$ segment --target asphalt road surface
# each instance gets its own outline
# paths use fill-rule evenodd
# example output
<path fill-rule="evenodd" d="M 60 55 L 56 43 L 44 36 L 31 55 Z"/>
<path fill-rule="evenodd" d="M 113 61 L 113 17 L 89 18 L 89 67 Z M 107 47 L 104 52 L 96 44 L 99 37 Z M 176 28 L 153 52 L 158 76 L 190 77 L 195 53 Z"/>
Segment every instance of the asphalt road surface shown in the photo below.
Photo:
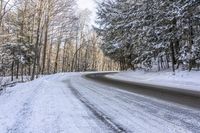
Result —
<path fill-rule="evenodd" d="M 123 89 L 131 92 L 147 96 L 149 96 L 164 100 L 177 103 L 195 108 L 200 109 L 200 94 L 198 91 L 184 90 L 183 89 L 167 87 L 154 85 L 138 83 L 136 82 L 124 81 L 116 79 L 112 79 L 105 76 L 109 74 L 115 74 L 113 73 L 93 73 L 91 74 L 87 74 L 82 76 L 88 79 L 104 84 L 119 88 L 119 89 Z"/>
<path fill-rule="evenodd" d="M 80 77 L 73 78 L 68 82 L 69 86 L 79 100 L 83 102 L 87 108 L 99 119 L 114 130 L 114 132 L 137 132 L 144 133 L 148 132 L 157 133 L 173 133 L 171 132 L 180 133 L 199 133 L 200 129 L 200 117 L 199 94 L 194 92 L 188 92 L 184 90 L 174 90 L 174 88 L 169 88 L 165 87 L 142 84 L 131 82 L 126 82 L 119 80 L 110 79 L 104 76 L 111 73 L 94 73 L 90 74 L 85 74 Z"/>

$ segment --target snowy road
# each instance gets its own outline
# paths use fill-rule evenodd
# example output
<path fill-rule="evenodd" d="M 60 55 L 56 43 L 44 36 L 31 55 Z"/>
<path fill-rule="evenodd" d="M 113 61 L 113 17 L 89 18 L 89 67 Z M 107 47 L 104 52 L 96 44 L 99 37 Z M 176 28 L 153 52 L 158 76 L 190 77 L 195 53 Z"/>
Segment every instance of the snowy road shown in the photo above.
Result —
<path fill-rule="evenodd" d="M 96 73 L 92 74 L 86 74 L 82 76 L 90 80 L 92 80 L 98 82 L 102 84 L 105 84 L 109 86 L 114 86 L 123 90 L 127 90 L 127 91 L 139 94 L 146 96 L 150 96 L 159 99 L 172 102 L 177 103 L 195 108 L 200 108 L 200 92 L 199 90 L 185 89 L 181 88 L 181 86 L 178 87 L 180 88 L 174 87 L 170 87 L 162 85 L 158 85 L 147 83 L 133 81 L 135 80 L 133 77 L 132 81 L 128 80 L 114 78 L 109 76 L 113 75 L 113 73 Z"/>
<path fill-rule="evenodd" d="M 78 73 L 72 73 L 70 74 L 58 74 L 50 76 L 46 76 L 29 83 L 19 84 L 12 88 L 8 88 L 0 97 L 0 132 L 3 133 L 76 133 L 104 133 L 117 132 L 156 133 L 199 133 L 200 129 L 200 108 L 194 108 L 171 102 L 168 102 L 154 98 L 137 94 L 106 85 L 85 79 Z"/>

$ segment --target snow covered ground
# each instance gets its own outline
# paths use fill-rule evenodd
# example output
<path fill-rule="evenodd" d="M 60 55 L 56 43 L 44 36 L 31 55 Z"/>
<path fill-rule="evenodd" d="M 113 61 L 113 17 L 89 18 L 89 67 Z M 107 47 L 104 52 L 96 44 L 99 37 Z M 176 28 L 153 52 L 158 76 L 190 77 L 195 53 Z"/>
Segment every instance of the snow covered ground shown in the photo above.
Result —
<path fill-rule="evenodd" d="M 31 133 L 29 132 L 37 133 L 53 133 L 70 132 L 68 133 L 77 132 L 102 132 L 102 130 L 109 131 L 109 129 L 101 123 L 101 121 L 96 120 L 92 113 L 75 97 L 67 86 L 67 84 L 61 81 L 68 79 L 72 76 L 78 74 L 56 74 L 58 75 L 48 76 L 44 77 L 31 82 L 20 84 L 12 88 L 8 88 L 0 98 L 0 133 Z"/>
<path fill-rule="evenodd" d="M 140 70 L 136 70 L 138 71 L 130 71 L 122 72 L 115 74 L 111 75 L 107 75 L 107 77 L 117 79 L 129 81 L 134 81 L 134 82 L 150 84 L 157 85 L 173 87 L 178 88 L 189 90 L 193 90 L 198 91 L 200 92 L 200 71 L 190 71 L 192 72 L 184 71 L 176 71 L 175 75 L 170 71 L 152 72 L 147 72 Z"/>
<path fill-rule="evenodd" d="M 13 79 L 13 81 L 11 81 L 11 77 L 9 76 L 5 77 L 0 77 L 0 89 L 2 89 L 8 85 L 14 83 L 12 84 L 22 82 L 22 80 L 20 76 L 19 77 L 17 80 L 15 76 Z M 30 80 L 30 76 L 24 76 L 23 78 L 23 82 L 31 81 Z"/>
<path fill-rule="evenodd" d="M 119 132 L 154 133 L 190 133 L 194 132 L 198 133 L 200 130 L 200 110 L 191 108 L 168 102 L 161 101 L 156 99 L 132 93 L 91 81 L 85 79 L 81 77 L 81 73 L 67 73 L 65 74 L 58 74 L 49 76 L 45 76 L 31 82 L 17 84 L 15 87 L 7 88 L 0 97 L 0 133 L 110 133 L 114 132 L 119 133 Z"/>

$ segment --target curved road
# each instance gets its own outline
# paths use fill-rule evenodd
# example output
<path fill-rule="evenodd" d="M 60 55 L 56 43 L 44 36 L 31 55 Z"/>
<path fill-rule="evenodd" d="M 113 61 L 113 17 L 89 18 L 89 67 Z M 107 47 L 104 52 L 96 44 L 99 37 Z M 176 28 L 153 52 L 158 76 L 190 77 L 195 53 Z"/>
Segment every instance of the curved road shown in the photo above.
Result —
<path fill-rule="evenodd" d="M 179 90 L 180 91 L 175 91 L 171 88 L 141 84 L 130 82 L 126 82 L 118 80 L 109 79 L 105 77 L 106 73 L 80 74 L 82 73 L 61 73 L 59 74 L 45 76 L 33 81 L 18 85 L 7 89 L 0 97 L 0 132 L 3 133 L 44 133 L 48 132 L 63 133 L 71 132 L 82 133 L 89 133 L 93 132 L 98 133 L 175 133 L 199 133 L 200 129 L 200 118 L 199 97 L 198 93 Z"/>
<path fill-rule="evenodd" d="M 184 105 L 200 109 L 200 95 L 199 91 L 198 91 L 185 90 L 180 88 L 175 88 L 163 86 L 154 85 L 148 84 L 144 84 L 135 82 L 125 81 L 117 79 L 113 79 L 105 76 L 107 75 L 117 73 L 115 72 L 111 72 L 109 73 L 94 73 L 82 75 L 87 79 L 92 80 L 100 83 L 110 85 L 117 88 L 129 91 L 135 93 L 143 95 L 157 98 L 163 100 L 173 102 Z"/>
<path fill-rule="evenodd" d="M 125 82 L 120 80 L 110 79 L 104 76 L 111 73 L 92 73 L 90 74 L 84 74 L 80 77 L 75 77 L 70 79 L 68 83 L 71 90 L 76 97 L 99 119 L 114 130 L 114 132 L 140 132 L 144 133 L 149 132 L 156 133 L 154 132 L 167 133 L 199 133 L 200 129 L 200 116 L 199 99 L 198 94 L 193 93 L 188 93 L 185 91 L 180 90 L 178 91 L 174 91 L 173 88 L 169 88 L 158 86 L 147 85 L 130 82 Z"/>

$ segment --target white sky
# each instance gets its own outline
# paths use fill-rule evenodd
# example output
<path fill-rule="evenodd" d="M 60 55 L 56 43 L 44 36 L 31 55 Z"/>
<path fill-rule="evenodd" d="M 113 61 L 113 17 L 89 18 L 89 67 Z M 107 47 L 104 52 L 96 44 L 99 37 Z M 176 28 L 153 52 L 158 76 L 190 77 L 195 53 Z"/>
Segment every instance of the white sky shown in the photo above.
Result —
<path fill-rule="evenodd" d="M 90 10 L 92 13 L 91 20 L 91 24 L 92 24 L 96 23 L 93 21 L 95 21 L 96 13 L 96 5 L 94 0 L 78 0 L 77 3 L 78 1 L 78 5 L 80 9 L 86 9 L 86 8 Z"/>

